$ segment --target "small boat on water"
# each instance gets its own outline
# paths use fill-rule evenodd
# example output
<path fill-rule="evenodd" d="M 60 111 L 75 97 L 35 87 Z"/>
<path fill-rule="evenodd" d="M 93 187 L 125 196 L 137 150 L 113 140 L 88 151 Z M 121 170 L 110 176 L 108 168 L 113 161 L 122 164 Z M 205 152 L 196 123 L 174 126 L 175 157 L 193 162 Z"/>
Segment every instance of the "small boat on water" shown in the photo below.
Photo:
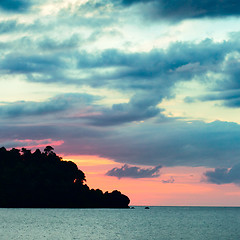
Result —
<path fill-rule="evenodd" d="M 151 209 L 149 207 L 145 207 L 145 209 Z"/>

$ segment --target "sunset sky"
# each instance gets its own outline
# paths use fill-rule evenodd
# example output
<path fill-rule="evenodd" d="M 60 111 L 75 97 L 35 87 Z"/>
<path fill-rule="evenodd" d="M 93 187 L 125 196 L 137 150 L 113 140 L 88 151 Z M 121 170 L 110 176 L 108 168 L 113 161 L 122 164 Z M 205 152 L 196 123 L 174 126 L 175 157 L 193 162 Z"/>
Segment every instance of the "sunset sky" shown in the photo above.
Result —
<path fill-rule="evenodd" d="M 105 191 L 119 190 L 130 197 L 132 205 L 161 205 L 240 206 L 240 2 L 236 0 L 167 0 L 29 0 L 7 0 L 0 3 L 0 145 L 9 148 L 27 147 L 33 151 L 37 148 L 43 149 L 47 145 L 54 147 L 56 153 L 66 160 L 74 161 L 85 174 L 90 188 L 99 188 Z"/>

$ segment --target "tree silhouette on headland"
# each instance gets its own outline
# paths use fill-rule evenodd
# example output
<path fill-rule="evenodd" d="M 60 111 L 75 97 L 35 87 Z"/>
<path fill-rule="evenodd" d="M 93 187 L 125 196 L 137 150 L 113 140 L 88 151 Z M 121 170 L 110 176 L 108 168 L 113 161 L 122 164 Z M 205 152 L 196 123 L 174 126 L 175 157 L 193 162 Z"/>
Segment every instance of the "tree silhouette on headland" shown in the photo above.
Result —
<path fill-rule="evenodd" d="M 61 157 L 57 156 L 53 151 L 54 150 L 51 146 L 47 146 L 42 153 L 39 149 L 38 149 L 33 153 L 25 148 L 19 149 L 12 148 L 11 150 L 6 150 L 4 147 L 0 148 L 0 207 L 33 208 L 87 208 L 85 207 L 94 208 L 127 208 L 130 201 L 128 197 L 116 190 L 110 193 L 106 192 L 104 193 L 98 189 L 91 189 L 85 184 L 86 180 L 85 174 L 80 170 L 78 168 L 76 164 L 71 161 L 63 161 Z"/>

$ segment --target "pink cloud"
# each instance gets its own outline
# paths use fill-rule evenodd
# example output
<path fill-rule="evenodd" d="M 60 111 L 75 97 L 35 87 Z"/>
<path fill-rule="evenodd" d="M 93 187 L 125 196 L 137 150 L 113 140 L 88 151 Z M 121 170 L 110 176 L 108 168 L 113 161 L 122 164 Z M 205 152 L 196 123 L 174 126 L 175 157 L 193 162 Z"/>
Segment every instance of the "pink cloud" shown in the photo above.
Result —
<path fill-rule="evenodd" d="M 23 139 L 15 139 L 14 141 L 17 146 L 15 147 L 17 148 L 21 147 L 32 148 L 38 148 L 45 147 L 47 145 L 55 146 L 59 146 L 63 144 L 65 142 L 62 140 L 55 141 L 51 139 L 45 139 L 37 140 L 27 139 L 21 140 Z"/>

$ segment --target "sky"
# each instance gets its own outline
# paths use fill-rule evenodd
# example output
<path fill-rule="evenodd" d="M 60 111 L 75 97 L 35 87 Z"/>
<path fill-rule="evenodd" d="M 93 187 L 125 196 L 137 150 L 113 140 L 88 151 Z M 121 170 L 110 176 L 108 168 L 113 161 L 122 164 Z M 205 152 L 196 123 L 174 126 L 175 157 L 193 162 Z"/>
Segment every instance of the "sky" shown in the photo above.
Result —
<path fill-rule="evenodd" d="M 132 205 L 183 206 L 240 206 L 240 39 L 240 3 L 236 0 L 211 0 L 207 1 L 175 0 L 44 0 L 40 2 L 35 0 L 9 0 L 0 2 L 0 145 L 9 148 L 19 148 L 26 147 L 33 150 L 51 145 L 64 160 L 74 161 L 86 175 L 88 187 L 107 191 L 118 190 L 130 197 Z"/>

